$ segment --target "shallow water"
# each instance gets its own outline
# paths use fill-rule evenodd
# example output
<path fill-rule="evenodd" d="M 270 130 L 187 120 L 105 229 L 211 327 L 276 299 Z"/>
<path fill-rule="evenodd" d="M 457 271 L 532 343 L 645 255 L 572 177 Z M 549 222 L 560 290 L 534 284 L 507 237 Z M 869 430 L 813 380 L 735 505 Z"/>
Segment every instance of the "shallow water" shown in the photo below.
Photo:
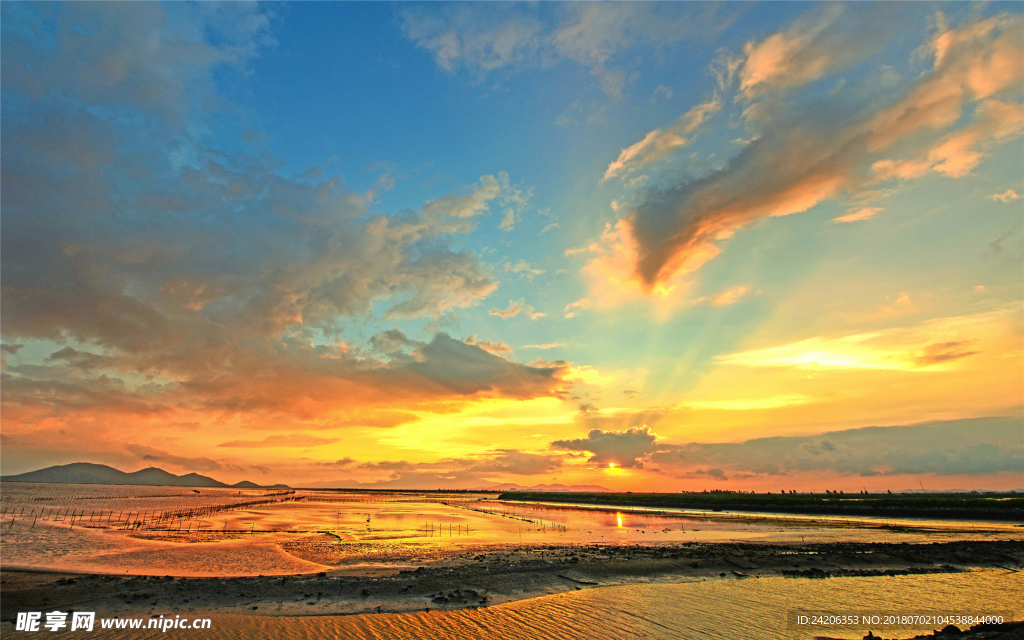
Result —
<path fill-rule="evenodd" d="M 338 568 L 408 567 L 473 550 L 515 545 L 636 544 L 723 541 L 901 541 L 1019 538 L 1021 530 L 1005 523 L 979 524 L 930 522 L 904 522 L 909 528 L 899 532 L 879 529 L 882 522 L 763 514 L 712 514 L 696 512 L 498 502 L 492 494 L 455 493 L 451 494 L 373 493 L 310 491 L 288 493 L 229 489 L 4 483 L 0 501 L 7 514 L 0 519 L 3 566 L 86 571 L 136 575 L 225 576 L 311 573 Z M 210 512 L 186 517 L 167 517 L 173 510 L 206 508 Z M 54 509 L 80 514 L 73 525 L 70 517 L 54 517 Z M 268 504 L 237 506 L 258 500 L 274 500 Z"/>
<path fill-rule="evenodd" d="M 543 597 L 475 610 L 439 611 L 405 614 L 375 614 L 339 617 L 276 617 L 213 616 L 211 629 L 198 632 L 189 630 L 151 631 L 94 631 L 94 638 L 201 637 L 205 638 L 346 639 L 442 640 L 555 639 L 620 640 L 628 638 L 756 640 L 809 639 L 819 636 L 861 639 L 869 630 L 890 637 L 907 637 L 934 629 L 926 625 L 850 625 L 843 627 L 806 629 L 794 624 L 798 610 L 826 614 L 894 614 L 919 613 L 974 614 L 999 613 L 1010 619 L 1021 616 L 1019 596 L 1024 590 L 1022 574 L 988 571 L 964 574 L 829 579 L 823 580 L 771 578 L 690 583 L 604 587 Z"/>

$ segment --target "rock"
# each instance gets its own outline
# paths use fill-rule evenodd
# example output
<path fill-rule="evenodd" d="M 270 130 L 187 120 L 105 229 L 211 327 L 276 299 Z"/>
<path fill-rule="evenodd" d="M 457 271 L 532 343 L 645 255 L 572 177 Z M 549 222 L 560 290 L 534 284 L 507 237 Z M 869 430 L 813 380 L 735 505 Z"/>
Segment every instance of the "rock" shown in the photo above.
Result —
<path fill-rule="evenodd" d="M 939 631 L 940 634 L 951 635 L 960 635 L 963 633 L 960 628 L 954 625 L 948 625 Z"/>

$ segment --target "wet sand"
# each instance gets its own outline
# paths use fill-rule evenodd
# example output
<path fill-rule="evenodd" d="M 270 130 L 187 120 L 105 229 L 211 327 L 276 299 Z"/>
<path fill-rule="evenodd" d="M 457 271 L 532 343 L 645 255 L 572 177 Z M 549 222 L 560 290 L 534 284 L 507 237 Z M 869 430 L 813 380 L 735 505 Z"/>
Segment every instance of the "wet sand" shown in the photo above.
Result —
<path fill-rule="evenodd" d="M 123 576 L 4 568 L 0 573 L 0 620 L 12 622 L 18 611 L 70 608 L 88 604 L 110 616 L 172 614 L 239 614 L 269 616 L 340 615 L 476 608 L 591 587 L 645 583 L 678 583 L 770 577 L 823 578 L 845 576 L 879 576 L 965 572 L 984 568 L 1018 572 L 1024 567 L 1024 541 L 961 541 L 924 544 L 862 543 L 843 542 L 818 544 L 706 543 L 643 545 L 551 545 L 495 547 L 449 555 L 415 568 L 376 563 L 356 564 L 313 574 L 220 578 L 176 578 L 160 576 Z"/>

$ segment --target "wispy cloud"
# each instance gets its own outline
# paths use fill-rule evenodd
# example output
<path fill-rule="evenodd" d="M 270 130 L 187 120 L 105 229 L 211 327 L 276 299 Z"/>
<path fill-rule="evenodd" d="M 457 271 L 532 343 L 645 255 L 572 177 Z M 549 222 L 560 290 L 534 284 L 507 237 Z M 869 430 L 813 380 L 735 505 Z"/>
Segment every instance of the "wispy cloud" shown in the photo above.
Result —
<path fill-rule="evenodd" d="M 727 290 L 714 295 L 698 297 L 694 301 L 695 304 L 706 303 L 715 306 L 727 306 L 735 303 L 752 293 L 750 287 L 742 285 Z"/>
<path fill-rule="evenodd" d="M 979 354 L 977 335 L 987 332 L 990 324 L 1006 317 L 1008 312 L 1001 311 L 977 315 L 935 319 L 911 326 L 833 337 L 817 336 L 786 344 L 719 356 L 715 359 L 722 364 L 753 367 L 833 368 L 923 371 L 951 366 L 958 360 Z"/>
<path fill-rule="evenodd" d="M 503 7 L 472 5 L 447 5 L 409 9 L 403 13 L 402 28 L 408 38 L 432 54 L 437 65 L 448 72 L 465 71 L 478 82 L 499 70 L 516 71 L 528 68 L 547 67 L 559 61 L 570 61 L 589 71 L 604 95 L 620 99 L 634 77 L 625 69 L 626 55 L 638 45 L 665 46 L 688 39 L 703 39 L 727 26 L 731 21 L 722 8 L 632 3 L 598 3 L 545 6 L 507 5 Z"/>
<path fill-rule="evenodd" d="M 592 303 L 589 299 L 583 298 L 579 300 L 568 304 L 565 308 L 565 318 L 573 318 L 576 314 L 576 310 L 586 309 L 590 307 Z"/>
<path fill-rule="evenodd" d="M 507 262 L 503 265 L 504 271 L 524 276 L 532 282 L 535 277 L 544 274 L 545 270 L 532 265 L 522 258 L 515 263 Z"/>
<path fill-rule="evenodd" d="M 872 219 L 884 209 L 880 207 L 862 207 L 851 209 L 845 214 L 831 220 L 836 223 L 847 223 Z"/>
<path fill-rule="evenodd" d="M 507 308 L 503 310 L 502 309 L 492 308 L 489 313 L 496 316 L 506 319 L 513 317 L 525 312 L 533 321 L 547 315 L 540 312 L 536 312 L 534 306 L 526 304 L 523 297 L 518 300 L 510 300 Z"/>
<path fill-rule="evenodd" d="M 298 447 L 303 448 L 322 446 L 340 442 L 341 438 L 324 438 L 298 433 L 292 433 L 285 435 L 274 435 L 258 440 L 237 440 L 225 442 L 215 445 L 219 447 L 240 448 Z"/>
<path fill-rule="evenodd" d="M 622 150 L 618 157 L 609 165 L 604 175 L 604 179 L 622 176 L 641 169 L 668 156 L 675 151 L 689 144 L 690 140 L 685 136 L 690 136 L 709 118 L 719 111 L 722 105 L 717 95 L 712 100 L 693 107 L 673 124 L 665 129 L 656 129 L 647 134 L 642 140 Z"/>
<path fill-rule="evenodd" d="M 710 401 L 689 401 L 683 404 L 686 408 L 736 411 L 751 411 L 782 408 L 807 404 L 816 401 L 812 397 L 801 394 L 783 394 L 764 398 L 750 399 L 735 398 L 727 400 Z"/>
<path fill-rule="evenodd" d="M 989 199 L 1005 203 L 1016 201 L 1021 197 L 1017 192 L 1012 189 L 1010 189 L 1000 194 L 995 194 L 988 196 Z"/>

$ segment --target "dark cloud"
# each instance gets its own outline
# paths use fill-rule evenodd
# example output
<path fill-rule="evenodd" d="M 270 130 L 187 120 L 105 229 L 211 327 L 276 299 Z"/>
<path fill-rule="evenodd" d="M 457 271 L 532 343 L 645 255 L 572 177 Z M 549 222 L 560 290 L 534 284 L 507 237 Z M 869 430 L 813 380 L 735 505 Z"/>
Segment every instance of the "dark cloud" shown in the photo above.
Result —
<path fill-rule="evenodd" d="M 110 365 L 113 359 L 109 357 L 92 353 L 82 352 L 70 347 L 66 347 L 49 355 L 46 359 L 47 362 L 63 361 L 72 367 L 88 370 Z"/>
<path fill-rule="evenodd" d="M 977 341 L 975 340 L 968 340 L 964 341 L 959 341 L 940 343 L 935 343 L 927 346 L 924 351 L 916 360 L 917 364 L 926 365 L 935 364 L 963 358 L 980 353 L 979 351 L 971 351 L 967 350 L 967 346 Z"/>
<path fill-rule="evenodd" d="M 314 462 L 313 464 L 317 466 L 338 467 L 343 467 L 350 466 L 356 463 L 357 461 L 350 457 L 347 456 L 332 462 Z"/>
<path fill-rule="evenodd" d="M 624 467 L 642 467 L 642 459 L 656 450 L 655 441 L 658 437 L 649 431 L 648 427 L 632 428 L 625 431 L 603 431 L 599 429 L 591 430 L 586 438 L 569 440 L 560 440 L 550 443 L 553 448 L 571 451 L 585 451 L 593 454 L 589 461 L 602 465 L 614 463 Z"/>
<path fill-rule="evenodd" d="M 220 462 L 204 457 L 192 458 L 176 455 L 162 450 L 147 446 L 135 444 L 128 444 L 125 448 L 140 460 L 149 463 L 166 463 L 196 471 L 202 471 L 206 472 L 219 470 L 223 467 Z"/>
<path fill-rule="evenodd" d="M 1024 473 L 1024 455 L 1021 448 L 1021 437 L 1024 421 L 1021 417 L 998 417 L 935 422 L 904 426 L 870 427 L 830 432 L 814 436 L 790 436 L 754 439 L 738 443 L 662 445 L 646 459 L 664 473 L 681 476 L 691 473 L 711 473 L 711 469 L 772 475 L 783 475 L 807 472 L 832 472 L 840 474 L 865 476 L 911 474 L 962 475 L 979 475 L 1003 473 Z"/>
<path fill-rule="evenodd" d="M 51 414 L 56 415 L 76 411 L 123 413 L 138 416 L 154 416 L 169 410 L 165 404 L 144 390 L 134 392 L 126 389 L 122 380 L 104 375 L 81 379 L 61 378 L 36 378 L 25 375 L 12 375 L 4 372 L 0 377 L 5 414 L 5 421 L 8 425 L 17 423 L 21 410 L 28 410 L 28 425 L 43 415 Z"/>
<path fill-rule="evenodd" d="M 555 394 L 555 390 L 560 386 L 558 375 L 565 369 L 565 362 L 557 361 L 548 366 L 530 366 L 512 362 L 478 347 L 450 338 L 447 334 L 438 333 L 431 342 L 420 347 L 417 352 L 419 358 L 404 366 L 410 371 L 436 382 L 455 394 L 497 393 L 504 396 L 524 398 Z"/>
<path fill-rule="evenodd" d="M 728 480 L 728 477 L 722 469 L 716 468 L 712 468 L 708 469 L 698 469 L 687 475 L 702 475 L 709 476 L 722 481 Z"/>

